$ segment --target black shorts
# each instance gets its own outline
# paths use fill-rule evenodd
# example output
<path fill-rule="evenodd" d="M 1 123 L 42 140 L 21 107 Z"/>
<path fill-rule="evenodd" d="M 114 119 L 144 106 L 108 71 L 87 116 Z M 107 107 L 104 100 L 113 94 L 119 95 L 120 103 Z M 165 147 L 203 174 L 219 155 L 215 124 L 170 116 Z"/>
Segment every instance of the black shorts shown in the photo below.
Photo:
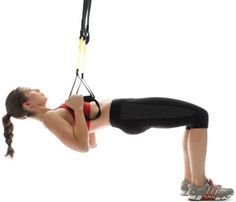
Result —
<path fill-rule="evenodd" d="M 110 115 L 110 121 L 112 126 L 120 129 L 129 134 L 136 134 L 141 133 L 145 131 L 150 128 L 170 128 L 182 126 L 186 126 L 186 129 L 199 128 L 208 128 L 208 112 L 204 109 L 200 107 L 190 103 L 184 101 L 173 99 L 167 98 L 151 97 L 149 98 L 140 98 L 118 99 L 114 99 L 111 104 Z"/>

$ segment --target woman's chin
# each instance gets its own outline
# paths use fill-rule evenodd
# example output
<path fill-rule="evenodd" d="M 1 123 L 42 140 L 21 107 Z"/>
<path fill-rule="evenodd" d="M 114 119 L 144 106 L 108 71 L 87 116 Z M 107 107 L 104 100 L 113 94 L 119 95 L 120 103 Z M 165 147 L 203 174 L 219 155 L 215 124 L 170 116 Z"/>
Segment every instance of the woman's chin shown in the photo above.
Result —
<path fill-rule="evenodd" d="M 48 98 L 44 96 L 44 104 L 46 105 Z"/>

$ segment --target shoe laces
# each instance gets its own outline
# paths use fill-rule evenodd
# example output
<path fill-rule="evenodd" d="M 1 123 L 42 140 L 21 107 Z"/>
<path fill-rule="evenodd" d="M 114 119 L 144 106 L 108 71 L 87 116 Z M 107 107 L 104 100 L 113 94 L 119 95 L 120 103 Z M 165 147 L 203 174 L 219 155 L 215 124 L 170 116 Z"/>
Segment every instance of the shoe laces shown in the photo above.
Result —
<path fill-rule="evenodd" d="M 213 187 L 218 188 L 222 188 L 222 186 L 220 185 L 215 185 L 212 180 L 213 179 L 208 179 L 208 184 Z"/>

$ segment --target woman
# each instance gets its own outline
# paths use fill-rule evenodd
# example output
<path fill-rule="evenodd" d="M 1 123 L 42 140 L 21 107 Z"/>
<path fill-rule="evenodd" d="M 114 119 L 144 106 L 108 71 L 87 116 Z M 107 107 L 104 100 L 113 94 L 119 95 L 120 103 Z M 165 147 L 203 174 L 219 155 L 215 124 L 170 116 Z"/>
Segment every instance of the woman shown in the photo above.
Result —
<path fill-rule="evenodd" d="M 99 103 L 101 107 L 101 116 L 97 119 L 92 121 L 86 120 L 86 116 L 94 117 L 97 113 L 98 109 L 95 103 L 86 103 L 82 96 L 73 95 L 63 104 L 55 109 L 46 108 L 47 97 L 37 89 L 32 89 L 23 87 L 20 87 L 10 92 L 6 100 L 6 106 L 7 114 L 3 117 L 4 133 L 8 146 L 7 155 L 13 157 L 14 151 L 11 145 L 13 136 L 13 126 L 9 117 L 22 118 L 31 117 L 40 121 L 67 146 L 79 152 L 87 152 L 91 148 L 96 147 L 96 143 L 95 130 L 101 127 L 110 125 L 118 128 L 129 134 L 138 134 L 143 132 L 152 127 L 168 128 L 182 126 L 186 126 L 183 140 L 185 176 L 181 186 L 181 195 L 188 195 L 190 200 L 225 200 L 233 195 L 233 190 L 228 188 L 223 188 L 219 185 L 214 185 L 212 181 L 205 176 L 205 162 L 207 142 L 208 115 L 207 111 L 193 104 L 178 100 L 166 98 L 151 98 L 129 99 L 116 99 L 108 101 L 102 101 Z"/>

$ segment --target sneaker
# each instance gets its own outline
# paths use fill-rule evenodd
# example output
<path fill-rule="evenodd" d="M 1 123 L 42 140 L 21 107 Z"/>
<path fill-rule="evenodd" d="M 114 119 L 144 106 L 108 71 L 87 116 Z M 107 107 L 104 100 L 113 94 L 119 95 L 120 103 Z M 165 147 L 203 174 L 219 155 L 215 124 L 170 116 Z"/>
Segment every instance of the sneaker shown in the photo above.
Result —
<path fill-rule="evenodd" d="M 188 196 L 189 194 L 189 190 L 191 183 L 187 182 L 189 181 L 183 180 L 181 184 L 181 193 L 179 193 L 183 196 Z M 234 194 L 234 193 L 233 189 L 229 188 L 223 188 L 232 195 Z M 221 185 L 213 185 L 219 188 L 221 188 Z"/>
<path fill-rule="evenodd" d="M 189 183 L 185 180 L 183 180 L 181 184 L 181 193 L 179 193 L 183 196 L 188 196 L 189 192 L 190 183 Z"/>
<path fill-rule="evenodd" d="M 207 179 L 205 185 L 201 187 L 197 187 L 196 185 L 192 184 L 189 187 L 189 200 L 197 201 L 204 200 L 225 200 L 229 198 L 233 195 L 234 192 L 233 189 L 225 188 L 223 188 L 219 185 L 214 185 L 211 179 Z"/>

